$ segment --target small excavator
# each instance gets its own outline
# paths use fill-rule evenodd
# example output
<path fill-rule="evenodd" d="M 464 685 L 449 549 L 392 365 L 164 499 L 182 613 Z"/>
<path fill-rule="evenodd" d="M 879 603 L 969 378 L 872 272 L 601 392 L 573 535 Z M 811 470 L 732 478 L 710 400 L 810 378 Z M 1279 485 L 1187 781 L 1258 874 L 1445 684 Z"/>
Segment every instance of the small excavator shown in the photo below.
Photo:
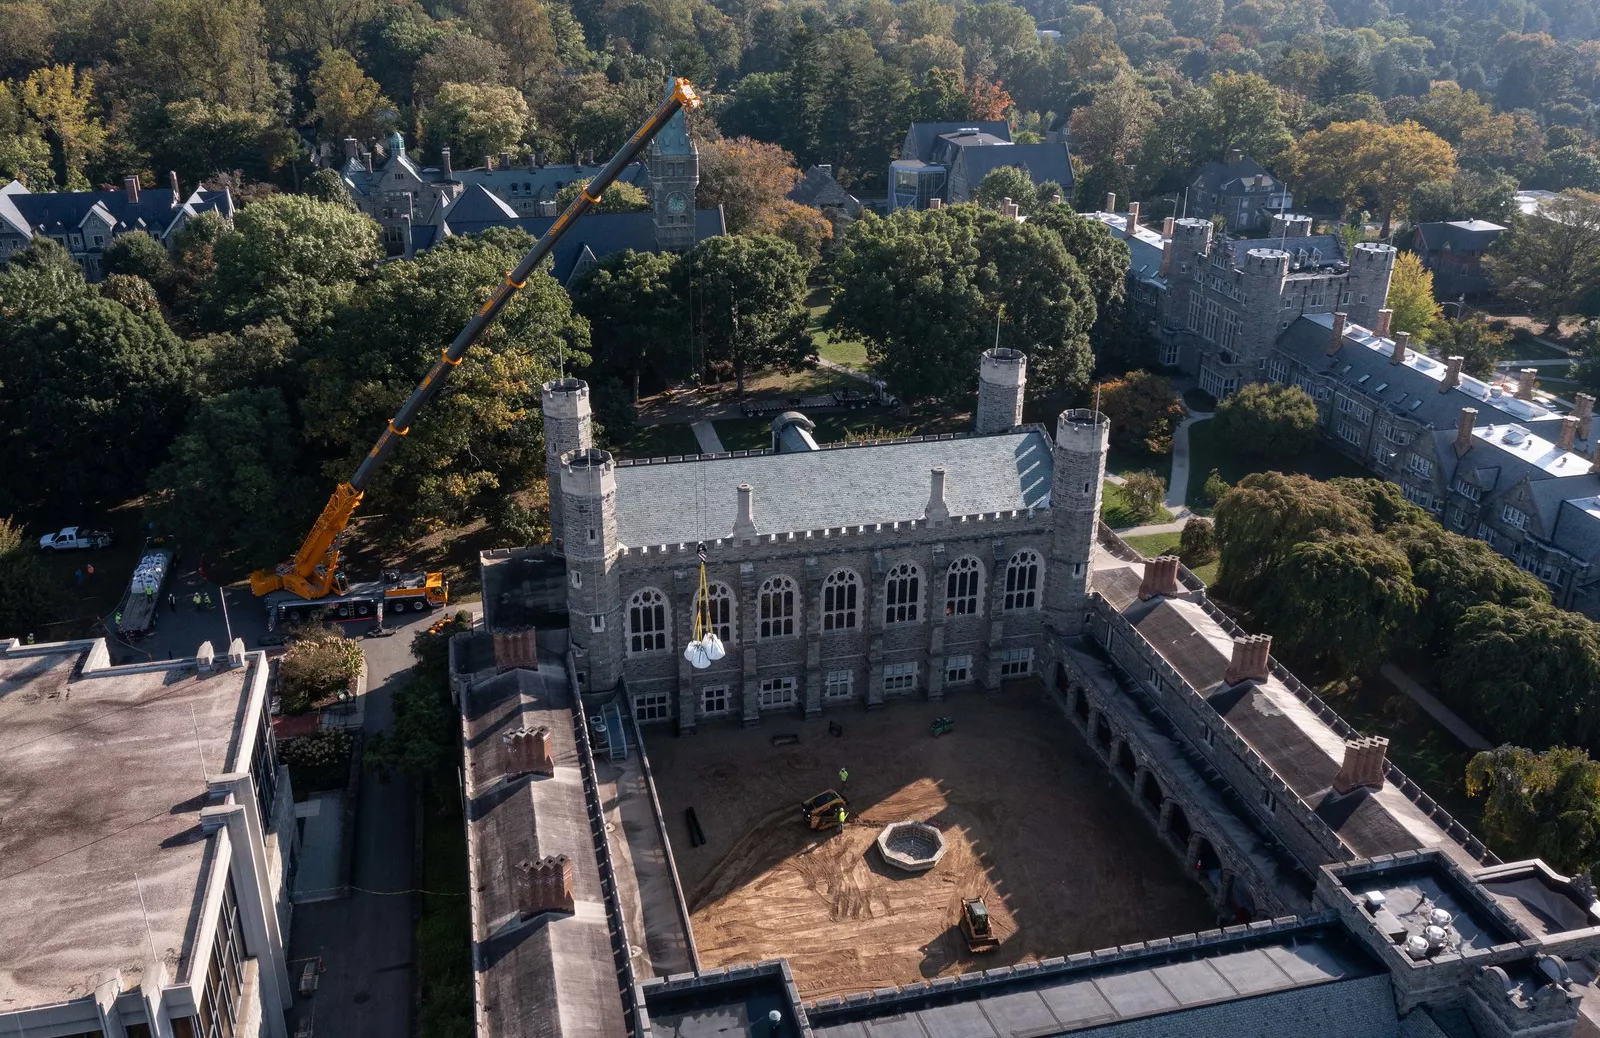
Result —
<path fill-rule="evenodd" d="M 811 830 L 820 830 L 842 827 L 839 816 L 841 810 L 850 813 L 848 801 L 836 790 L 828 789 L 801 802 L 801 814 Z"/>
<path fill-rule="evenodd" d="M 453 340 L 386 427 L 350 479 L 338 486 L 292 560 L 251 574 L 252 592 L 267 599 L 269 629 L 280 619 L 298 621 L 377 619 L 381 625 L 385 604 L 391 612 L 411 608 L 418 611 L 447 603 L 448 591 L 440 573 L 386 574 L 384 580 L 351 585 L 339 567 L 345 530 L 373 479 L 411 427 L 414 419 L 445 384 L 468 350 L 483 337 L 500 313 L 574 224 L 602 199 L 604 192 L 680 110 L 699 108 L 700 99 L 687 79 L 672 79 L 666 99 L 578 195 L 490 295 L 487 301 Z"/>

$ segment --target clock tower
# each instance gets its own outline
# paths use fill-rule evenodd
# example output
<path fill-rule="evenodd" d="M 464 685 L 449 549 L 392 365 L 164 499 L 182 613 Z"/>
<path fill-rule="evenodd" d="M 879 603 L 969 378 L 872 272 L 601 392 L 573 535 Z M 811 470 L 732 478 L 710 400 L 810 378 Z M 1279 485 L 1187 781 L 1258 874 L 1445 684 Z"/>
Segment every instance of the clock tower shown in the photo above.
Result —
<path fill-rule="evenodd" d="M 685 252 L 695 245 L 695 189 L 698 182 L 698 151 L 688 136 L 685 113 L 680 109 L 651 142 L 648 160 L 657 248 L 666 251 Z M 672 90 L 674 85 L 669 79 L 668 90 Z"/>

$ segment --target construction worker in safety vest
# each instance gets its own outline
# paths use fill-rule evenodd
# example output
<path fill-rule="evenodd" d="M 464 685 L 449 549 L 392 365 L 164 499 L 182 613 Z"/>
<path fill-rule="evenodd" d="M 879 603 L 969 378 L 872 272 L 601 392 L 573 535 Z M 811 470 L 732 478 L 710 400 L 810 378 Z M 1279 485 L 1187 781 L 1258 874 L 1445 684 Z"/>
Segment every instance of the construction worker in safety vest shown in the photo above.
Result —
<path fill-rule="evenodd" d="M 847 811 L 845 807 L 841 806 L 838 811 L 838 823 L 841 830 L 844 828 L 847 818 Z"/>
<path fill-rule="evenodd" d="M 202 606 L 202 597 L 200 593 L 196 592 L 192 597 L 192 602 L 196 611 L 200 611 Z"/>
<path fill-rule="evenodd" d="M 847 769 L 841 767 L 839 770 L 839 780 L 841 785 L 847 785 L 849 773 Z"/>
<path fill-rule="evenodd" d="M 213 608 L 211 597 L 208 592 L 204 594 L 204 607 L 207 611 Z"/>
<path fill-rule="evenodd" d="M 33 632 L 29 632 L 26 639 L 26 644 L 30 645 L 35 644 L 35 636 Z"/>

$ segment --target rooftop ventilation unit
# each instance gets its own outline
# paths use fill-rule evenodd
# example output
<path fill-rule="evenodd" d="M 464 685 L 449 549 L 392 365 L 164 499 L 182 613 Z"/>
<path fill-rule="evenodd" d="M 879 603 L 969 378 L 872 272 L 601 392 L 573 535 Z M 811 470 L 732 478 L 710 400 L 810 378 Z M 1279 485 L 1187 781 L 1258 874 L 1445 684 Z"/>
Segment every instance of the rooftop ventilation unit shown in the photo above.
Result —
<path fill-rule="evenodd" d="M 1507 445 L 1515 446 L 1522 445 L 1529 438 L 1529 431 L 1524 427 L 1513 425 L 1506 429 L 1502 437 L 1502 442 Z"/>

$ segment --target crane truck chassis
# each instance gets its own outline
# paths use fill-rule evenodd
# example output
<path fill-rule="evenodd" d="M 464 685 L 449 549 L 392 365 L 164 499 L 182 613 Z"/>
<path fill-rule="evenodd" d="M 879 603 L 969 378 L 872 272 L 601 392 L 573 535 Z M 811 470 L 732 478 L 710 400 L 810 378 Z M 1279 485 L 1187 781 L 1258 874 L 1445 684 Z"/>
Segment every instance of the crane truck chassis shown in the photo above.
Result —
<path fill-rule="evenodd" d="M 363 606 L 408 604 L 417 607 L 416 588 L 392 588 L 380 581 L 381 599 L 371 590 L 351 591 L 371 585 L 347 585 L 339 565 L 346 528 L 375 476 L 418 415 L 444 385 L 469 348 L 475 344 L 578 219 L 596 204 L 621 172 L 680 110 L 698 108 L 701 102 L 687 79 L 672 79 L 666 99 L 559 216 L 542 237 L 491 292 L 487 300 L 436 361 L 381 434 L 348 482 L 339 483 L 294 558 L 276 567 L 251 573 L 253 594 L 267 599 L 269 625 L 274 625 L 285 610 L 308 612 L 321 608 L 325 620 L 331 607 L 335 620 L 356 620 Z M 424 573 L 422 602 L 434 603 L 426 588 L 437 586 L 440 603 L 445 592 L 442 573 Z M 296 608 L 295 599 L 306 604 Z"/>
<path fill-rule="evenodd" d="M 287 591 L 274 592 L 265 597 L 268 614 L 268 631 L 276 631 L 281 626 L 318 623 L 383 622 L 391 616 L 403 616 L 408 612 L 419 613 L 449 604 L 449 585 L 438 572 L 408 572 L 386 571 L 381 580 L 344 585 L 344 591 L 318 599 L 307 600 Z"/>

